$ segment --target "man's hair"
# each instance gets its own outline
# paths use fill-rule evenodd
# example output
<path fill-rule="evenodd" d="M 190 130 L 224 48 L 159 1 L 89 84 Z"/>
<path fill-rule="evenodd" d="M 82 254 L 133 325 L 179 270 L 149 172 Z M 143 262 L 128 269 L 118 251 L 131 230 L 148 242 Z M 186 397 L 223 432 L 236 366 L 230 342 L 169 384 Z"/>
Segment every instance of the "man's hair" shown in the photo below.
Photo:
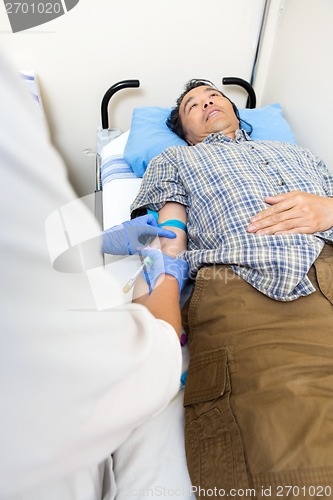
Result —
<path fill-rule="evenodd" d="M 216 87 L 211 81 L 203 79 L 192 79 L 186 83 L 183 93 L 180 95 L 176 102 L 176 107 L 173 108 L 167 121 L 168 128 L 178 135 L 181 138 L 187 142 L 185 132 L 181 120 L 179 111 L 181 103 L 188 92 L 195 88 L 202 86 L 206 86 L 210 87 L 218 92 L 227 99 L 231 103 L 236 116 L 240 123 L 240 118 L 238 110 L 235 104 L 224 94 L 218 89 Z"/>

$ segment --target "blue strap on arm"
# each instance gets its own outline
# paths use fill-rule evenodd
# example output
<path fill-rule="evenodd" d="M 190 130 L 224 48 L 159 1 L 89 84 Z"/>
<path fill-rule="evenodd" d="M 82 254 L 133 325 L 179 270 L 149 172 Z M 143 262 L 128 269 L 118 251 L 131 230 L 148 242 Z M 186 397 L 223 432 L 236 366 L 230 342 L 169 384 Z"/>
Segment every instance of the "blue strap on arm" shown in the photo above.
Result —
<path fill-rule="evenodd" d="M 158 221 L 158 212 L 150 210 L 149 208 L 147 211 L 147 213 L 153 215 L 155 218 L 157 223 Z"/>
<path fill-rule="evenodd" d="M 182 230 L 186 233 L 187 233 L 187 229 L 186 224 L 181 221 L 177 219 L 171 219 L 157 225 L 160 227 L 169 226 L 178 228 Z"/>
<path fill-rule="evenodd" d="M 171 227 L 176 227 L 182 230 L 186 233 L 187 233 L 187 231 L 186 224 L 181 221 L 177 219 L 171 219 L 159 224 L 158 223 L 158 227 L 170 226 Z M 158 213 L 149 209 L 147 210 L 148 214 L 152 214 L 155 218 L 157 222 L 158 220 Z"/>

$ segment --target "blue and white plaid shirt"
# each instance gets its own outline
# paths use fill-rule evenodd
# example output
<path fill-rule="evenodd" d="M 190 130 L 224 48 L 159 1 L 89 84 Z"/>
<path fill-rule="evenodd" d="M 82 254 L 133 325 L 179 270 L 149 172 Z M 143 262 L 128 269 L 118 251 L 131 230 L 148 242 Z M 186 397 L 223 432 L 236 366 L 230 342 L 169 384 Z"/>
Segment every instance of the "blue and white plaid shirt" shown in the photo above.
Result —
<path fill-rule="evenodd" d="M 322 161 L 318 160 L 308 151 L 294 144 L 269 141 L 252 141 L 244 130 L 237 130 L 235 140 L 214 132 L 202 142 L 193 147 L 181 146 L 169 148 L 151 161 L 144 176 L 140 191 L 132 205 L 131 211 L 143 207 L 158 211 L 169 201 L 179 202 L 187 207 L 188 250 L 180 255 L 189 263 L 191 278 L 195 277 L 198 270 L 202 266 L 221 263 L 230 264 L 234 272 L 260 291 L 275 300 L 290 301 L 313 292 L 314 288 L 307 276 L 307 272 L 322 250 L 325 241 L 333 242 L 333 228 L 316 234 L 262 235 L 251 234 L 246 231 L 250 218 L 269 206 L 263 201 L 265 197 L 297 190 L 328 197 L 333 197 L 333 178 Z"/>

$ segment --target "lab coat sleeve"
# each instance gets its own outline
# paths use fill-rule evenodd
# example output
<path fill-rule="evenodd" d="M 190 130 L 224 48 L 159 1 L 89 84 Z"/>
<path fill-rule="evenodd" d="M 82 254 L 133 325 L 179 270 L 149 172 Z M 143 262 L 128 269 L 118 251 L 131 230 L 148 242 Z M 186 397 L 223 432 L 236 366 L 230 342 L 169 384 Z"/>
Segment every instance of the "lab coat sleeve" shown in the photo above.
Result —
<path fill-rule="evenodd" d="M 32 486 L 98 463 L 114 451 L 141 422 L 159 412 L 178 391 L 181 368 L 181 356 L 178 338 L 170 325 L 153 317 L 145 307 L 138 305 L 120 306 L 97 312 L 86 273 L 56 272 L 52 266 L 45 234 L 45 222 L 50 215 L 77 197 L 68 182 L 63 163 L 48 141 L 31 102 L 5 64 L 0 60 L 0 151 L 1 167 L 0 226 L 1 262 L 1 310 L 0 380 L 1 402 L 0 451 L 0 499 Z M 92 234 L 99 234 L 99 228 L 89 210 L 83 204 L 79 208 L 81 222 Z"/>

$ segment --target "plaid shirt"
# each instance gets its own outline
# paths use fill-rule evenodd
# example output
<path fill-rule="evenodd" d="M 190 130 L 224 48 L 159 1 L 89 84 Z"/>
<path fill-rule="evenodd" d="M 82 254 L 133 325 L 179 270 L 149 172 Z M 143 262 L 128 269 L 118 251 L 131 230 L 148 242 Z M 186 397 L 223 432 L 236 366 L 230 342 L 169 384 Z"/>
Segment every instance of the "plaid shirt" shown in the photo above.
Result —
<path fill-rule="evenodd" d="M 265 197 L 297 190 L 324 196 L 333 197 L 333 178 L 322 161 L 318 160 L 308 151 L 296 145 L 287 143 L 267 141 L 252 141 L 244 130 L 238 130 L 234 140 L 218 133 L 211 134 L 202 142 L 193 147 L 181 146 L 169 148 L 151 161 L 144 176 L 140 191 L 132 205 L 131 211 L 143 207 L 158 211 L 169 201 L 179 202 L 187 207 L 188 250 L 179 255 L 189 263 L 191 277 L 194 278 L 199 268 L 206 265 L 222 263 L 231 265 L 233 271 L 261 292 L 276 300 L 289 301 L 313 292 L 314 288 L 307 276 L 307 272 L 322 250 L 325 241 L 333 242 L 333 228 L 323 232 L 313 234 L 259 235 L 248 233 L 246 229 L 252 216 L 266 208 Z"/>

